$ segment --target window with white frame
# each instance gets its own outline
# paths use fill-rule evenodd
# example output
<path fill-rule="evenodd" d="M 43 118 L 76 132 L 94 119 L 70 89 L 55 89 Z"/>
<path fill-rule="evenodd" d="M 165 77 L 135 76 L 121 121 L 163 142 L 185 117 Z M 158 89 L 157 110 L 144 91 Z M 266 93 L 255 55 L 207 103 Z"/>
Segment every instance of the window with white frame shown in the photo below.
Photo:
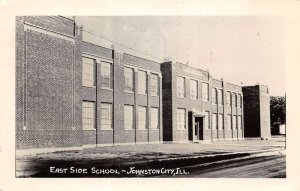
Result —
<path fill-rule="evenodd" d="M 217 104 L 217 90 L 218 89 L 214 88 L 212 90 L 212 102 L 213 104 Z"/>
<path fill-rule="evenodd" d="M 232 93 L 232 106 L 236 107 L 236 93 Z"/>
<path fill-rule="evenodd" d="M 101 87 L 105 88 L 109 88 L 110 90 L 112 87 L 112 70 L 111 63 L 103 62 L 101 62 Z"/>
<path fill-rule="evenodd" d="M 135 91 L 133 89 L 134 79 L 133 70 L 134 69 L 130 68 L 125 67 L 124 69 L 125 85 L 125 91 L 131 92 Z"/>
<path fill-rule="evenodd" d="M 218 89 L 218 101 L 219 105 L 223 105 L 223 90 L 222 89 Z"/>
<path fill-rule="evenodd" d="M 151 108 L 151 129 L 159 129 L 159 112 L 158 108 Z"/>
<path fill-rule="evenodd" d="M 209 111 L 205 111 L 204 125 L 204 129 L 207 130 L 211 129 L 210 128 L 210 112 Z"/>
<path fill-rule="evenodd" d="M 212 115 L 212 129 L 215 130 L 217 129 L 217 115 L 218 114 L 214 113 Z"/>
<path fill-rule="evenodd" d="M 240 98 L 240 94 L 237 94 L 237 107 L 239 107 L 240 109 L 241 105 Z"/>
<path fill-rule="evenodd" d="M 198 99 L 198 82 L 195 80 L 190 80 L 190 95 L 191 99 L 195 99 L 194 100 Z"/>
<path fill-rule="evenodd" d="M 241 100 L 241 96 L 242 98 L 241 94 L 237 94 L 237 107 L 241 108 L 242 107 L 241 102 L 242 104 Z"/>
<path fill-rule="evenodd" d="M 146 113 L 146 107 L 142 106 L 139 106 L 138 109 L 138 125 L 139 129 L 145 129 L 147 128 L 146 123 L 146 118 L 147 120 Z"/>
<path fill-rule="evenodd" d="M 177 128 L 178 130 L 182 130 L 186 129 L 186 114 L 185 109 L 177 109 Z"/>
<path fill-rule="evenodd" d="M 231 122 L 232 122 L 231 118 L 231 114 L 228 114 L 227 117 L 227 124 L 228 130 L 231 130 L 232 129 L 232 125 Z"/>
<path fill-rule="evenodd" d="M 82 124 L 83 130 L 94 130 L 95 128 L 95 113 L 94 102 L 87 101 L 83 101 L 82 104 Z"/>
<path fill-rule="evenodd" d="M 177 76 L 177 97 L 184 98 L 185 96 L 185 78 L 183 77 Z"/>
<path fill-rule="evenodd" d="M 138 71 L 138 93 L 141 94 L 147 94 L 147 73 L 144 71 Z"/>
<path fill-rule="evenodd" d="M 209 87 L 208 83 L 202 83 L 201 89 L 202 95 L 202 100 L 205 101 L 209 101 Z"/>
<path fill-rule="evenodd" d="M 82 60 L 82 85 L 85 86 L 95 86 L 95 60 L 90 58 L 83 57 Z"/>
<path fill-rule="evenodd" d="M 150 86 L 151 96 L 158 96 L 158 75 L 156 74 L 151 74 L 150 77 Z"/>
<path fill-rule="evenodd" d="M 233 129 L 237 129 L 237 128 L 236 124 L 237 126 L 236 121 L 237 120 L 236 115 L 233 115 L 232 120 L 232 127 Z"/>
<path fill-rule="evenodd" d="M 240 95 L 240 108 L 242 108 L 243 100 L 242 95 Z"/>
<path fill-rule="evenodd" d="M 101 103 L 101 129 L 104 130 L 111 130 L 112 128 L 112 104 L 110 103 Z"/>
<path fill-rule="evenodd" d="M 230 106 L 231 106 L 232 101 L 232 97 L 231 92 L 227 91 L 226 102 L 227 105 Z"/>
<path fill-rule="evenodd" d="M 130 130 L 134 129 L 133 124 L 133 106 L 129 105 L 124 105 L 124 126 L 126 130 Z"/>
<path fill-rule="evenodd" d="M 223 122 L 223 114 L 219 114 L 218 119 L 218 129 L 224 129 Z"/>
<path fill-rule="evenodd" d="M 241 126 L 242 120 L 241 116 L 238 116 L 238 128 L 241 129 L 242 129 L 242 124 Z"/>

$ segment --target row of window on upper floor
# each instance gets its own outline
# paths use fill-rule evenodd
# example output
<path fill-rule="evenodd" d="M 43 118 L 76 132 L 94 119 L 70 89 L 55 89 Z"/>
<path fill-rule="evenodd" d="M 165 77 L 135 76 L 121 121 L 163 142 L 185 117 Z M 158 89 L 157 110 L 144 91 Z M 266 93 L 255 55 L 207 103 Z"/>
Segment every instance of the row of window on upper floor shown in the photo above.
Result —
<path fill-rule="evenodd" d="M 231 106 L 237 107 L 241 107 L 242 102 L 242 98 L 241 94 L 236 93 L 228 91 L 227 92 L 226 101 L 226 105 Z M 180 76 L 177 76 L 177 97 L 181 98 L 185 98 L 186 96 L 186 87 L 185 78 Z M 212 103 L 215 104 L 223 105 L 223 90 L 221 89 L 213 88 L 212 91 Z M 190 99 L 195 100 L 199 99 L 198 90 L 198 81 L 196 80 L 190 79 Z M 203 101 L 209 101 L 209 84 L 204 82 L 202 82 L 201 90 L 202 100 Z"/>
<path fill-rule="evenodd" d="M 83 86 L 93 87 L 96 83 L 96 67 L 95 60 L 90 58 L 83 57 L 82 63 L 82 82 Z M 101 87 L 105 89 L 113 89 L 113 79 L 112 64 L 108 62 L 101 62 L 100 68 L 101 82 Z M 131 93 L 135 91 L 134 75 L 134 71 L 133 69 L 128 67 L 124 67 L 124 81 L 125 85 L 124 90 Z M 148 93 L 147 78 L 148 80 L 147 72 L 139 69 L 138 74 L 138 89 L 137 87 L 138 94 L 146 94 Z M 158 96 L 159 94 L 159 78 L 157 74 L 151 73 L 150 76 L 150 95 L 153 96 Z"/>

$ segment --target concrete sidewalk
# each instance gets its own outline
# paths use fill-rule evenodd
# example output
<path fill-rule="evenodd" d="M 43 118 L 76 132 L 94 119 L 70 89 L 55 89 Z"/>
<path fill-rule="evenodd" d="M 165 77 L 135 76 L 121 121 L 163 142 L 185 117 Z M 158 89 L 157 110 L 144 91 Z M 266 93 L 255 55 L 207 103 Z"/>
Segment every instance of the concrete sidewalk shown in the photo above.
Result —
<path fill-rule="evenodd" d="M 63 167 L 76 166 L 82 168 L 88 168 L 93 167 L 102 168 L 127 169 L 134 166 L 136 168 L 171 168 L 198 165 L 206 165 L 212 163 L 246 157 L 275 152 L 282 151 L 284 150 L 284 142 L 279 139 L 274 140 L 252 140 L 230 141 L 219 141 L 212 144 L 186 143 L 174 144 L 176 143 L 164 144 L 127 145 L 121 146 L 111 146 L 96 148 L 89 148 L 78 151 L 69 151 L 50 153 L 21 156 L 17 156 L 16 161 L 16 171 L 17 176 L 44 176 L 48 177 L 49 166 Z"/>

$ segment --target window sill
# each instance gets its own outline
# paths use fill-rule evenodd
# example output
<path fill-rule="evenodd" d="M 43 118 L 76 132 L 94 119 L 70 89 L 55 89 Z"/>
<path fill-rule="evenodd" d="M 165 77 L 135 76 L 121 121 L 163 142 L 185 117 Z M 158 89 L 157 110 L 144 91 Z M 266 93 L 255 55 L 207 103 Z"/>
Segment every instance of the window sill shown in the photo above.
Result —
<path fill-rule="evenodd" d="M 106 90 L 113 91 L 113 89 L 104 87 L 101 87 L 101 90 Z"/>
<path fill-rule="evenodd" d="M 123 91 L 126 93 L 133 94 L 135 93 L 132 91 L 125 91 L 127 90 Z"/>
<path fill-rule="evenodd" d="M 152 130 L 156 131 L 161 130 L 156 128 L 154 130 L 154 128 L 150 128 L 150 130 Z"/>
<path fill-rule="evenodd" d="M 178 97 L 177 95 L 177 98 L 181 99 L 185 99 L 187 97 Z"/>
<path fill-rule="evenodd" d="M 114 129 L 101 129 L 99 130 L 106 131 L 112 131 Z"/>
<path fill-rule="evenodd" d="M 84 131 L 96 131 L 96 129 L 81 129 Z"/>
<path fill-rule="evenodd" d="M 149 130 L 147 129 L 139 129 L 137 130 L 144 131 Z"/>
<path fill-rule="evenodd" d="M 96 88 L 96 86 L 94 86 L 82 85 L 84 87 L 92 88 Z"/>
<path fill-rule="evenodd" d="M 138 95 L 148 96 L 147 95 L 149 94 L 138 93 Z"/>
<path fill-rule="evenodd" d="M 125 129 L 125 131 L 134 131 L 136 129 Z"/>
<path fill-rule="evenodd" d="M 160 97 L 157 95 L 151 95 L 151 97 Z"/>

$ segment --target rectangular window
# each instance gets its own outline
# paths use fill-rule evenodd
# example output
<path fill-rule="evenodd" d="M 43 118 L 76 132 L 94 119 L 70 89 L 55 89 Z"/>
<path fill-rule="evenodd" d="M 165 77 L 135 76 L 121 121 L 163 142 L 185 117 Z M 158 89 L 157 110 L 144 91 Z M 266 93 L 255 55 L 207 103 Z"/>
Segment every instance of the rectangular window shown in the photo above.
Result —
<path fill-rule="evenodd" d="M 106 62 L 101 62 L 101 87 L 106 88 L 107 88 L 111 89 L 112 87 L 112 71 L 111 71 L 112 69 L 111 64 Z"/>
<path fill-rule="evenodd" d="M 82 85 L 85 86 L 95 86 L 95 63 L 94 59 L 87 58 L 83 57 L 82 60 Z"/>
<path fill-rule="evenodd" d="M 236 118 L 237 120 L 236 115 L 233 115 L 232 122 L 232 127 L 233 129 L 237 129 L 237 127 L 236 124 L 237 126 L 236 122 Z"/>
<path fill-rule="evenodd" d="M 190 93 L 191 99 L 195 99 L 194 100 L 198 99 L 198 82 L 195 80 L 190 80 Z"/>
<path fill-rule="evenodd" d="M 129 130 L 134 129 L 133 124 L 133 106 L 129 105 L 124 105 L 124 126 L 126 130 Z"/>
<path fill-rule="evenodd" d="M 231 120 L 231 116 L 230 113 L 227 117 L 227 122 L 228 130 L 231 130 L 232 128 Z"/>
<path fill-rule="evenodd" d="M 210 120 L 210 112 L 209 111 L 205 111 L 205 117 L 204 121 L 205 119 L 204 124 L 205 125 L 204 128 L 205 130 L 209 130 L 210 128 L 210 122 L 209 124 Z"/>
<path fill-rule="evenodd" d="M 236 93 L 232 93 L 232 104 L 235 108 L 236 106 Z"/>
<path fill-rule="evenodd" d="M 184 98 L 185 96 L 185 79 L 186 78 L 182 77 L 177 76 L 177 97 Z"/>
<path fill-rule="evenodd" d="M 133 92 L 133 83 L 134 79 L 133 70 L 134 69 L 130 68 L 125 67 L 124 69 L 125 85 L 125 91 L 132 92 Z"/>
<path fill-rule="evenodd" d="M 185 109 L 177 109 L 177 129 L 182 130 L 186 129 L 186 116 Z"/>
<path fill-rule="evenodd" d="M 212 102 L 213 104 L 217 104 L 217 90 L 218 89 L 214 88 L 212 90 Z"/>
<path fill-rule="evenodd" d="M 241 108 L 241 96 L 242 98 L 241 94 L 237 94 L 237 107 Z"/>
<path fill-rule="evenodd" d="M 226 99 L 227 97 L 226 101 L 227 99 L 226 104 L 229 106 L 231 106 L 232 102 L 232 99 L 231 92 L 227 91 L 227 94 Z"/>
<path fill-rule="evenodd" d="M 151 108 L 151 129 L 159 129 L 159 113 L 158 108 Z"/>
<path fill-rule="evenodd" d="M 202 89 L 201 87 L 202 95 L 202 101 L 209 101 L 209 85 L 206 83 L 202 83 Z"/>
<path fill-rule="evenodd" d="M 218 89 L 218 101 L 219 105 L 223 105 L 223 90 L 222 89 Z"/>
<path fill-rule="evenodd" d="M 238 128 L 241 129 L 242 129 L 242 124 L 241 126 L 242 121 L 241 116 L 238 116 Z"/>
<path fill-rule="evenodd" d="M 108 103 L 101 103 L 101 129 L 104 130 L 111 130 L 112 128 L 112 104 Z"/>
<path fill-rule="evenodd" d="M 138 71 L 138 93 L 141 94 L 147 94 L 147 73 L 143 71 Z"/>
<path fill-rule="evenodd" d="M 219 114 L 218 123 L 218 129 L 224 129 L 223 122 L 223 114 Z"/>
<path fill-rule="evenodd" d="M 82 122 L 83 130 L 94 130 L 95 128 L 95 113 L 94 102 L 84 101 L 82 103 Z"/>
<path fill-rule="evenodd" d="M 218 114 L 214 113 L 212 115 L 212 128 L 213 130 L 217 129 L 217 115 Z"/>
<path fill-rule="evenodd" d="M 146 118 L 147 120 L 146 113 L 146 107 L 142 106 L 139 106 L 138 109 L 138 125 L 139 129 L 144 129 L 148 128 L 146 126 Z"/>
<path fill-rule="evenodd" d="M 156 74 L 151 74 L 150 77 L 150 82 L 151 96 L 158 96 L 158 75 Z"/>
<path fill-rule="evenodd" d="M 243 100 L 242 95 L 240 95 L 240 108 L 242 108 Z"/>

